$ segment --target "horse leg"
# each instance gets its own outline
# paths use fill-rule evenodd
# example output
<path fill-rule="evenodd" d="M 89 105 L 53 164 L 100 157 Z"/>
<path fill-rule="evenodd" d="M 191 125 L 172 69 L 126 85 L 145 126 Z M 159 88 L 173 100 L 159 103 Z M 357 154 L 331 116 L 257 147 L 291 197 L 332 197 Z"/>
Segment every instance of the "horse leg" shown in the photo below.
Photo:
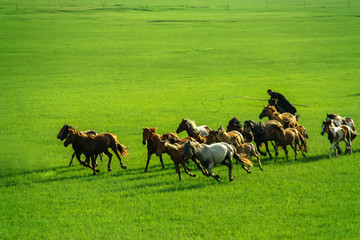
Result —
<path fill-rule="evenodd" d="M 116 146 L 114 147 L 112 147 L 112 149 L 116 155 L 120 163 L 122 169 L 126 169 L 127 167 L 122 163 L 121 158 L 117 149 Z"/>
<path fill-rule="evenodd" d="M 256 142 L 256 146 L 258 151 L 261 155 L 266 156 L 266 153 L 261 151 L 260 149 L 261 143 Z"/>
<path fill-rule="evenodd" d="M 165 169 L 164 162 L 163 164 L 162 154 L 160 154 L 159 157 L 162 167 L 162 169 Z"/>
<path fill-rule="evenodd" d="M 329 158 L 331 158 L 331 153 L 334 147 L 335 143 L 334 141 L 333 143 L 331 143 L 330 151 L 328 157 Z M 335 149 L 335 153 L 336 155 L 336 151 Z"/>
<path fill-rule="evenodd" d="M 153 153 L 152 154 L 149 150 L 148 153 L 148 154 L 146 166 L 144 172 L 147 172 L 149 163 L 150 161 L 151 156 Z"/>
<path fill-rule="evenodd" d="M 256 156 L 256 158 L 258 161 L 259 167 L 261 171 L 263 171 L 260 159 L 260 155 L 253 146 L 252 148 L 251 146 L 251 153 L 255 158 Z"/>
<path fill-rule="evenodd" d="M 112 155 L 108 150 L 104 152 L 109 158 L 108 167 L 108 171 L 109 171 L 113 170 L 111 169 L 111 165 Z"/>
<path fill-rule="evenodd" d="M 284 150 L 287 160 L 288 161 L 289 161 L 288 157 L 288 153 L 287 146 L 285 145 L 283 146 L 282 146 Z M 296 155 L 295 158 L 296 160 Z"/>
<path fill-rule="evenodd" d="M 92 154 L 91 158 L 93 170 L 93 175 L 96 175 L 96 172 L 98 172 L 95 167 L 96 161 L 94 154 L 93 156 Z"/>
<path fill-rule="evenodd" d="M 221 164 L 227 166 L 229 169 L 229 181 L 233 181 L 233 179 L 234 179 L 232 175 L 232 171 L 233 167 L 232 162 L 230 159 L 228 163 L 225 159 L 222 163 L 221 161 Z"/>
<path fill-rule="evenodd" d="M 247 168 L 246 167 L 244 163 L 241 159 L 240 155 L 236 153 L 235 152 L 233 156 L 236 160 L 240 161 L 240 163 L 242 167 L 247 173 L 251 173 L 251 171 Z"/>
<path fill-rule="evenodd" d="M 269 155 L 270 159 L 272 159 L 272 156 L 269 150 L 268 144 L 269 143 L 265 142 L 266 150 Z M 273 146 L 274 147 L 275 147 L 273 143 L 270 141 Z"/>
<path fill-rule="evenodd" d="M 206 169 L 204 169 L 200 162 L 194 157 L 191 158 L 194 163 L 195 163 L 197 167 L 202 173 L 204 175 L 208 177 L 209 175 Z"/>
<path fill-rule="evenodd" d="M 277 156 L 279 155 L 278 148 L 278 144 L 279 143 L 275 142 L 275 147 L 274 145 L 275 153 L 275 159 L 274 160 L 276 164 L 277 161 Z"/>
<path fill-rule="evenodd" d="M 185 173 L 192 177 L 196 177 L 196 175 L 195 174 L 191 174 L 186 166 L 184 161 L 181 161 L 181 165 L 183 166 Z"/>
<path fill-rule="evenodd" d="M 337 156 L 339 156 L 337 155 L 342 153 L 342 151 L 339 145 L 339 141 L 338 143 L 337 141 L 335 146 L 338 151 L 337 150 L 338 154 L 335 155 Z"/>
<path fill-rule="evenodd" d="M 179 167 L 179 163 L 176 163 L 174 162 L 176 172 L 177 172 L 179 177 L 179 181 L 181 181 L 181 175 Z"/>
<path fill-rule="evenodd" d="M 215 164 L 214 163 L 210 161 L 208 165 L 208 168 L 209 176 L 213 177 L 213 178 L 219 182 L 221 182 L 220 177 L 219 175 L 214 175 L 212 171 L 212 167 L 213 168 Z"/>
<path fill-rule="evenodd" d="M 293 143 L 290 144 L 291 148 L 294 150 L 295 154 L 295 162 L 297 159 L 298 154 L 297 151 L 297 145 L 295 141 L 295 144 Z"/>
<path fill-rule="evenodd" d="M 76 153 L 74 150 L 74 154 L 73 152 L 72 157 L 69 164 L 69 168 L 72 164 L 73 158 L 75 157 Z"/>

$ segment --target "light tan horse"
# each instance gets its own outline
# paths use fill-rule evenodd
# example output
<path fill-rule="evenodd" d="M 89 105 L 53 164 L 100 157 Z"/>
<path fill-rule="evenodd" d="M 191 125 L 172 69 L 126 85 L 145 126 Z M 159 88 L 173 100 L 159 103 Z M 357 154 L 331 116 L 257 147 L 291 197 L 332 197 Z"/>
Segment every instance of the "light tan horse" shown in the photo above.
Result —
<path fill-rule="evenodd" d="M 280 146 L 284 149 L 286 156 L 287 160 L 289 160 L 288 158 L 288 154 L 287 145 L 290 145 L 293 149 L 295 153 L 295 160 L 297 160 L 297 146 L 299 146 L 300 150 L 302 153 L 303 157 L 307 157 L 306 156 L 302 149 L 300 145 L 300 142 L 306 141 L 304 139 L 298 132 L 295 128 L 291 128 L 283 129 L 283 127 L 281 127 L 274 125 L 272 125 L 267 133 L 268 137 L 273 139 L 275 143 L 275 163 L 277 160 L 277 156 L 279 155 L 278 148 Z"/>
<path fill-rule="evenodd" d="M 264 108 L 259 117 L 261 119 L 264 117 L 268 117 L 270 121 L 271 120 L 276 120 L 278 121 L 284 126 L 287 121 L 289 123 L 289 127 L 296 127 L 298 124 L 295 116 L 290 113 L 284 112 L 286 113 L 279 113 L 274 106 L 269 106 L 271 105 L 265 106 L 264 104 Z"/>

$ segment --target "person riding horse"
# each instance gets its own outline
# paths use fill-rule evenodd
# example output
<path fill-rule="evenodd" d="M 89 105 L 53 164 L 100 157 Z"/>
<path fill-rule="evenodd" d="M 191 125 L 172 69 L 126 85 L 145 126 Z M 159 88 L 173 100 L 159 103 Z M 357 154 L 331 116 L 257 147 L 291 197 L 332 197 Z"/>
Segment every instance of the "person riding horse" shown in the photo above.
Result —
<path fill-rule="evenodd" d="M 295 107 L 281 94 L 277 92 L 274 92 L 270 89 L 268 89 L 267 92 L 271 97 L 269 101 L 268 101 L 270 105 L 275 106 L 276 110 L 281 113 L 287 112 L 293 114 L 294 116 L 297 111 Z"/>

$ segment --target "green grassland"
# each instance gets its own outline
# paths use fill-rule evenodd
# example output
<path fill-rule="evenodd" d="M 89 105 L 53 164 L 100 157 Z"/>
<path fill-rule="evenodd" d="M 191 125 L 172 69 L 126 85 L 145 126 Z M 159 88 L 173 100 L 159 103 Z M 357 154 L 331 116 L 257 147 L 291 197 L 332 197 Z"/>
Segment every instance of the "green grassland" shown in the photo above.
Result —
<path fill-rule="evenodd" d="M 330 0 L 282 1 L 278 0 L 200 1 L 167 1 L 161 0 L 119 1 L 21 0 L 13 2 L 0 0 L 0 165 L 0 239 L 272 239 L 360 239 L 359 139 L 355 139 L 353 146 L 354 154 L 327 158 L 330 146 L 327 137 L 320 135 L 321 124 L 327 113 L 333 112 L 353 118 L 359 126 L 360 86 L 360 5 L 358 1 Z M 146 148 L 142 143 L 142 127 L 157 127 L 159 133 L 174 132 L 183 117 L 214 128 L 226 125 L 234 115 L 243 121 L 250 119 L 257 120 L 265 102 L 239 98 L 202 102 L 206 99 L 226 98 L 240 95 L 268 99 L 267 88 L 283 93 L 292 103 L 305 104 L 309 108 L 299 107 L 300 123 L 310 132 L 308 157 L 294 161 L 294 153 L 289 150 L 291 161 L 287 162 L 283 150 L 276 164 L 266 156 L 262 158 L 264 172 L 259 171 L 256 162 L 251 174 L 246 174 L 239 165 L 234 165 L 234 182 L 227 182 L 227 167 L 217 166 L 213 170 L 225 180 L 220 184 L 201 175 L 193 164 L 189 166 L 198 177 L 192 178 L 183 173 L 180 183 L 170 158 L 164 155 L 166 169 L 162 171 L 158 158 L 153 156 L 147 173 L 143 173 L 146 161 Z M 100 173 L 96 176 L 75 161 L 68 167 L 72 151 L 71 147 L 66 148 L 55 136 L 65 122 L 81 130 L 92 129 L 116 134 L 120 142 L 128 146 L 130 156 L 123 160 L 129 169 L 123 170 L 117 160 L 113 159 L 111 172 L 107 172 L 107 159 L 99 165 Z"/>

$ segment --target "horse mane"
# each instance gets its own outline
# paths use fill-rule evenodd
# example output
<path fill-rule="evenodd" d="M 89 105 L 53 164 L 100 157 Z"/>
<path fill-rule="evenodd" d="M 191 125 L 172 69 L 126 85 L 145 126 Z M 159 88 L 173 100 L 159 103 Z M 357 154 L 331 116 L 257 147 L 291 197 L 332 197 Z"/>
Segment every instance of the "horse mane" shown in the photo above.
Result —
<path fill-rule="evenodd" d="M 270 105 L 266 106 L 270 109 L 275 113 L 277 113 L 277 111 L 275 107 L 275 106 Z"/>
<path fill-rule="evenodd" d="M 186 122 L 191 125 L 192 128 L 196 128 L 196 124 L 195 121 L 188 119 L 186 119 Z"/>
<path fill-rule="evenodd" d="M 339 118 L 337 117 L 341 117 L 339 115 L 335 114 L 327 114 L 327 118 L 334 119 Z"/>
<path fill-rule="evenodd" d="M 234 126 L 238 128 L 242 128 L 242 125 L 240 121 L 235 117 L 233 118 L 229 121 L 229 125 L 230 125 Z"/>

